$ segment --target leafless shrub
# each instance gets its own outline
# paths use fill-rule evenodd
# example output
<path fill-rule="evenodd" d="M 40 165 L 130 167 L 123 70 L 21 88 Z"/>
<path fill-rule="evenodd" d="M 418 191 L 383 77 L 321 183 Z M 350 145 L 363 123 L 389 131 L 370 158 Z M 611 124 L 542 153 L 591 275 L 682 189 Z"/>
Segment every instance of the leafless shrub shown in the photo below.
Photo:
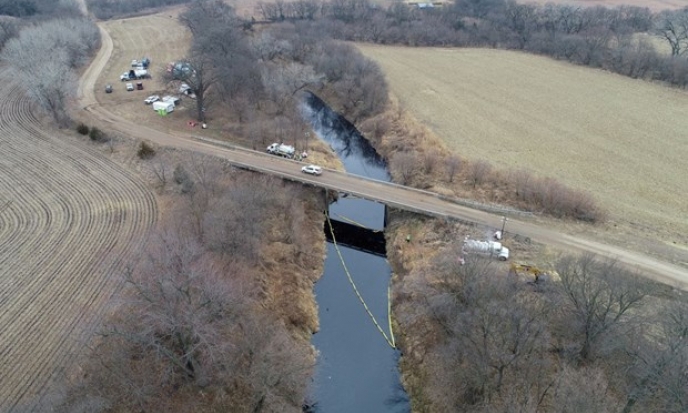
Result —
<path fill-rule="evenodd" d="M 460 172 L 462 164 L 461 160 L 458 156 L 454 155 L 449 155 L 445 160 L 445 168 L 447 175 L 447 179 L 450 183 L 454 181 L 456 174 Z"/>
<path fill-rule="evenodd" d="M 437 150 L 432 149 L 423 154 L 422 161 L 423 169 L 424 173 L 428 175 L 432 175 L 436 168 L 440 158 L 440 155 Z"/>
<path fill-rule="evenodd" d="M 606 213 L 599 207 L 594 199 L 590 194 L 572 189 L 551 178 L 540 178 L 525 170 L 516 170 L 509 174 L 508 183 L 513 188 L 516 200 L 521 201 L 530 208 L 559 218 L 571 218 L 587 222 L 603 222 L 606 218 Z"/>
<path fill-rule="evenodd" d="M 137 151 L 137 155 L 140 159 L 145 160 L 151 159 L 152 158 L 156 155 L 156 151 L 154 147 L 149 143 L 144 141 L 140 141 L 139 147 Z"/>
<path fill-rule="evenodd" d="M 397 177 L 397 181 L 403 185 L 407 185 L 411 182 L 416 170 L 416 159 L 413 154 L 406 152 L 399 152 L 392 157 L 391 162 L 391 173 Z"/>
<path fill-rule="evenodd" d="M 492 170 L 492 166 L 487 161 L 479 160 L 480 161 L 473 162 L 468 166 L 467 175 L 469 181 L 472 185 L 474 189 L 479 185 L 485 182 L 488 176 Z"/>
<path fill-rule="evenodd" d="M 552 389 L 553 396 L 553 400 L 551 404 L 551 411 L 555 413 L 576 412 L 592 412 L 609 413 L 617 411 L 617 403 L 612 397 L 609 384 L 606 376 L 602 370 L 598 368 L 586 368 L 576 369 L 570 366 L 565 366 L 558 375 Z"/>
<path fill-rule="evenodd" d="M 367 119 L 361 123 L 360 130 L 363 135 L 373 142 L 378 142 L 388 133 L 391 128 L 391 122 L 388 116 L 380 115 Z"/>
<path fill-rule="evenodd" d="M 167 173 L 167 165 L 163 158 L 159 158 L 157 163 L 151 164 L 151 169 L 154 175 L 157 179 L 161 187 L 163 188 L 166 186 L 168 178 Z"/>
<path fill-rule="evenodd" d="M 193 189 L 194 183 L 190 175 L 182 164 L 178 164 L 175 168 L 173 172 L 173 179 L 176 184 L 181 185 L 181 193 L 190 193 Z"/>

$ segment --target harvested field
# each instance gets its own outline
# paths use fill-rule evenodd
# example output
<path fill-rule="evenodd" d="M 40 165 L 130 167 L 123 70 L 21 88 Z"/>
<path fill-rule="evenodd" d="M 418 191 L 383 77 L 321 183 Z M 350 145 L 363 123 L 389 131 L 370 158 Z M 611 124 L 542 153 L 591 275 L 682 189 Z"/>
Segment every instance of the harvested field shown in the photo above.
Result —
<path fill-rule="evenodd" d="M 83 144 L 76 144 L 71 137 L 44 127 L 32 114 L 30 102 L 7 69 L 1 69 L 0 76 L 4 97 L 0 102 L 0 204 L 10 203 L 0 214 L 0 344 L 0 412 L 43 410 L 38 407 L 51 378 L 57 378 L 80 351 L 88 334 L 98 320 L 106 303 L 119 286 L 117 275 L 141 247 L 156 218 L 156 205 L 153 195 L 134 177 Z"/>
<path fill-rule="evenodd" d="M 429 127 L 458 153 L 470 159 L 486 159 L 502 169 L 527 169 L 559 180 L 573 187 L 591 192 L 611 214 L 612 223 L 636 233 L 673 243 L 687 245 L 688 211 L 685 161 L 688 157 L 688 116 L 688 95 L 684 91 L 553 60 L 548 58 L 515 52 L 483 49 L 429 49 L 374 46 L 360 44 L 358 48 L 381 65 L 394 92 L 406 108 Z"/>

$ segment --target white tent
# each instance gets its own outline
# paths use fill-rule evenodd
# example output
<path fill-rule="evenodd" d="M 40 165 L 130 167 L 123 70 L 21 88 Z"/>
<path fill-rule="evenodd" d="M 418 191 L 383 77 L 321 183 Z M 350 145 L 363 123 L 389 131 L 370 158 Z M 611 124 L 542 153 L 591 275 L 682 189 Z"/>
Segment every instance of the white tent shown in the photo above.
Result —
<path fill-rule="evenodd" d="M 165 101 L 156 101 L 158 102 L 154 102 L 152 106 L 154 111 L 159 112 L 163 111 L 165 113 L 169 113 L 174 111 L 174 106 L 175 106 L 173 102 Z"/>

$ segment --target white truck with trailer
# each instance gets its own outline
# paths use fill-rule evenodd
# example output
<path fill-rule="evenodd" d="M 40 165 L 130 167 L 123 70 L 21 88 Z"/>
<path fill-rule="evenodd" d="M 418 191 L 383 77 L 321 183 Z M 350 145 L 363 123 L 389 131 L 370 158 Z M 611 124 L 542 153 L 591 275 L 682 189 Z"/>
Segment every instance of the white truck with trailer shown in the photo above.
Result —
<path fill-rule="evenodd" d="M 150 78 L 150 75 L 146 69 L 133 69 L 126 72 L 125 72 L 120 76 L 120 80 L 122 81 L 137 80 L 141 79 Z"/>
<path fill-rule="evenodd" d="M 500 242 L 492 241 L 486 241 L 472 240 L 467 237 L 464 241 L 462 249 L 464 254 L 470 254 L 472 253 L 486 255 L 496 258 L 501 261 L 506 261 L 509 257 L 509 249 L 503 246 Z"/>
<path fill-rule="evenodd" d="M 295 149 L 293 146 L 279 143 L 273 143 L 267 147 L 266 152 L 270 154 L 276 155 L 288 158 L 292 158 L 295 153 Z"/>

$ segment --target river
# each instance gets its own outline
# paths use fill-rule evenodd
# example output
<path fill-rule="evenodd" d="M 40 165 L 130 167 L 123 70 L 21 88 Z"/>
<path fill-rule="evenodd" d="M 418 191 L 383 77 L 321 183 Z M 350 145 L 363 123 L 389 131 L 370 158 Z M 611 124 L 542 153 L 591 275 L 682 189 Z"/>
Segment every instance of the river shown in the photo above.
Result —
<path fill-rule="evenodd" d="M 316 405 L 313 411 L 324 413 L 398 413 L 410 411 L 409 400 L 400 382 L 398 367 L 399 352 L 391 346 L 373 322 L 354 290 L 347 275 L 347 270 L 364 301 L 382 329 L 390 339 L 388 316 L 388 287 L 391 276 L 391 270 L 385 258 L 341 246 L 328 243 L 323 275 L 314 288 L 319 308 L 320 330 L 311 340 L 319 353 L 311 396 Z M 303 111 L 318 136 L 332 147 L 341 159 L 347 172 L 387 181 L 391 180 L 384 161 L 361 135 L 316 97 L 308 93 Z M 329 213 L 332 218 L 361 224 L 371 229 L 382 230 L 384 225 L 384 205 L 369 201 L 342 197 L 330 206 Z"/>

